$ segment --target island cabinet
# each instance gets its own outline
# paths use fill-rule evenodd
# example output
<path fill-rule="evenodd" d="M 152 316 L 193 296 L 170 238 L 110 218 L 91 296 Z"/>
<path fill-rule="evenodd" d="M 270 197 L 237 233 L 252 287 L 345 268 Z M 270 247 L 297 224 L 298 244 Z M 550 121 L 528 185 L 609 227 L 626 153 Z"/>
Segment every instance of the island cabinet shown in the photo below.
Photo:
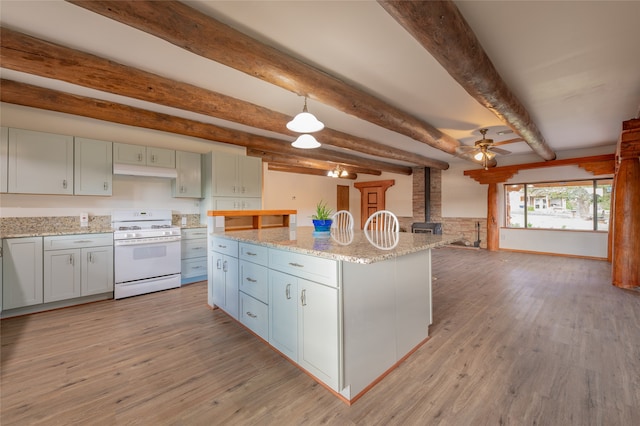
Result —
<path fill-rule="evenodd" d="M 209 271 L 208 282 L 209 304 L 212 306 L 217 306 L 237 320 L 239 304 L 238 297 L 238 242 L 214 237 L 209 239 L 209 252 L 208 265 Z"/>
<path fill-rule="evenodd" d="M 339 345 L 338 312 L 338 289 L 272 270 L 269 273 L 270 294 L 269 313 L 270 326 L 269 343 L 276 349 L 334 390 L 338 391 L 340 349 Z"/>
<path fill-rule="evenodd" d="M 268 272 L 267 265 L 268 261 L 267 248 L 247 243 L 239 243 L 239 302 L 240 306 L 239 313 L 239 320 L 260 337 L 268 342 L 269 336 L 268 293 Z"/>
<path fill-rule="evenodd" d="M 214 247 L 222 247 L 226 250 L 239 243 L 239 276 L 240 322 L 346 402 L 352 403 L 410 354 L 427 339 L 429 326 L 432 322 L 431 299 L 431 248 L 456 240 L 434 235 L 399 233 L 397 244 L 388 250 L 380 249 L 371 243 L 364 232 L 356 230 L 350 244 L 346 246 L 331 238 L 320 241 L 312 237 L 313 227 L 299 227 L 293 234 L 289 228 L 268 228 L 209 234 Z M 216 278 L 220 273 L 215 261 L 225 259 L 212 257 L 210 275 L 213 280 L 213 295 L 223 287 L 216 287 L 217 282 L 224 283 L 224 278 Z M 231 314 L 222 301 L 216 304 Z M 265 296 L 265 270 L 268 282 Z"/>

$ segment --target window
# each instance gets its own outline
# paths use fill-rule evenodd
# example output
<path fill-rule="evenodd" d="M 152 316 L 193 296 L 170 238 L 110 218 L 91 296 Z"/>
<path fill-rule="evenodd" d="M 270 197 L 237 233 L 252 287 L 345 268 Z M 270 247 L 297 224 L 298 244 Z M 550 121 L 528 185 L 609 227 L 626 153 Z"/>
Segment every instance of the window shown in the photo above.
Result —
<path fill-rule="evenodd" d="M 600 179 L 565 182 L 531 183 L 523 184 L 505 184 L 505 210 L 506 226 L 512 228 L 558 229 L 607 231 L 609 227 L 609 220 L 613 179 Z"/>

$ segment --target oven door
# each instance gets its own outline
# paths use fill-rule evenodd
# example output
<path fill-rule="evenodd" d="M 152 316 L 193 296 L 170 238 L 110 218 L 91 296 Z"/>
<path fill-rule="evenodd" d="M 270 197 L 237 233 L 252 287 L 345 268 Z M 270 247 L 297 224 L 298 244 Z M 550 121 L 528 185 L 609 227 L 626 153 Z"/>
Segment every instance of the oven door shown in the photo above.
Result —
<path fill-rule="evenodd" d="M 181 271 L 181 245 L 180 240 L 172 241 L 145 242 L 140 244 L 131 244 L 131 243 L 120 245 L 116 243 L 114 251 L 114 272 L 115 282 L 119 283 L 162 276 L 174 274 L 179 274 Z"/>

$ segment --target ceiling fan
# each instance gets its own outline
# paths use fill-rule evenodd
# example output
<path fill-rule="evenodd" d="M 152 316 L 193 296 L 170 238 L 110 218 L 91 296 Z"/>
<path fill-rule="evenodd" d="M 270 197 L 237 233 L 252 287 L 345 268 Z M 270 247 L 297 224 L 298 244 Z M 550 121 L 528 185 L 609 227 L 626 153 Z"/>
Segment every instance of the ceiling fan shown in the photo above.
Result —
<path fill-rule="evenodd" d="M 462 146 L 458 147 L 459 152 L 468 152 L 473 153 L 474 159 L 482 163 L 485 170 L 488 170 L 487 162 L 492 159 L 498 154 L 505 155 L 509 154 L 512 152 L 494 146 L 496 145 L 492 139 L 487 139 L 486 136 L 488 129 L 481 129 L 479 130 L 482 135 L 482 139 L 475 142 L 474 146 Z"/>

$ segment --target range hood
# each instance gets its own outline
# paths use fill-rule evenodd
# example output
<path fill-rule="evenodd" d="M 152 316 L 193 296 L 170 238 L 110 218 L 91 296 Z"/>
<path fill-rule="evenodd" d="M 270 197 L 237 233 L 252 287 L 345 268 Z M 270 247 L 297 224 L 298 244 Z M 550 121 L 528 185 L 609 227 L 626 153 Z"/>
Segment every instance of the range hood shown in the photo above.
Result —
<path fill-rule="evenodd" d="M 114 163 L 113 168 L 113 175 L 121 175 L 144 176 L 150 177 L 173 178 L 177 178 L 177 170 L 174 168 L 170 168 L 147 166 L 127 164 L 118 163 Z"/>

